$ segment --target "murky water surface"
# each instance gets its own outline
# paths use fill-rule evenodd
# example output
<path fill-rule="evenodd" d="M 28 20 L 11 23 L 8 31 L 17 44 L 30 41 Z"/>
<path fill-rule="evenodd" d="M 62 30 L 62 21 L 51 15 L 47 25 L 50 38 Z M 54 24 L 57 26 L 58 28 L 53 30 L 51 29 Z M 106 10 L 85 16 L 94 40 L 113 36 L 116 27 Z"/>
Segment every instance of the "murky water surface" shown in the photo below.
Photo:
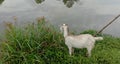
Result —
<path fill-rule="evenodd" d="M 80 32 L 89 29 L 94 29 L 99 30 L 111 20 L 120 13 L 120 0 L 4 0 L 0 0 L 0 26 L 1 32 L 3 29 L 3 22 L 5 21 L 9 21 L 9 22 L 13 21 L 13 17 L 17 17 L 20 24 L 21 23 L 35 21 L 36 18 L 39 17 L 43 16 L 51 23 L 56 26 L 60 26 L 58 25 L 65 23 L 69 24 L 72 31 L 76 31 Z M 105 33 L 120 37 L 120 18 L 119 18 L 112 24 L 103 31 Z"/>

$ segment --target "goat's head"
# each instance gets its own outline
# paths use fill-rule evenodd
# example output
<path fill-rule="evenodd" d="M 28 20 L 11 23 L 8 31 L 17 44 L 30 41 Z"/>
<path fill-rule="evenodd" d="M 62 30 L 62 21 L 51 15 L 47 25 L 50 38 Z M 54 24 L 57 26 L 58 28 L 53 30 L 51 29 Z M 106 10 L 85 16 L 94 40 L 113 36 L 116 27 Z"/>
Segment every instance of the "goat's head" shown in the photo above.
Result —
<path fill-rule="evenodd" d="M 63 32 L 65 30 L 69 31 L 68 30 L 68 25 L 66 24 L 62 24 L 60 27 L 61 32 Z"/>

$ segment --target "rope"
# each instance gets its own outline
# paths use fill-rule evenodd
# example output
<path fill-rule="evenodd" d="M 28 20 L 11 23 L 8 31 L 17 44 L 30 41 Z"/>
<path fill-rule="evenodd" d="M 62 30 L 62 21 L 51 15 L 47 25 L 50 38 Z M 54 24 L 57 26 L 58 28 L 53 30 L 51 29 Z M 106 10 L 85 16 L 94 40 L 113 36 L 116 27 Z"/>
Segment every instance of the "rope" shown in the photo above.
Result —
<path fill-rule="evenodd" d="M 100 33 L 111 24 L 118 18 L 120 17 L 120 14 L 117 16 L 106 25 L 99 31 L 93 36 L 95 36 Z"/>

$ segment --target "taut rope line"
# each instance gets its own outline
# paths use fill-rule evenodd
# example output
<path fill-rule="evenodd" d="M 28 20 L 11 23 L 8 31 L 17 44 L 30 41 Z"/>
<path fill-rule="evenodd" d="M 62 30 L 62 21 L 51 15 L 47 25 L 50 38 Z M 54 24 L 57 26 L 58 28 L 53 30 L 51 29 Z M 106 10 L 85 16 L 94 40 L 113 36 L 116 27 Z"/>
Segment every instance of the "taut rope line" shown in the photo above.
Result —
<path fill-rule="evenodd" d="M 99 31 L 93 36 L 95 36 L 100 33 L 111 24 L 118 18 L 120 17 L 120 14 L 117 16 L 106 25 Z"/>

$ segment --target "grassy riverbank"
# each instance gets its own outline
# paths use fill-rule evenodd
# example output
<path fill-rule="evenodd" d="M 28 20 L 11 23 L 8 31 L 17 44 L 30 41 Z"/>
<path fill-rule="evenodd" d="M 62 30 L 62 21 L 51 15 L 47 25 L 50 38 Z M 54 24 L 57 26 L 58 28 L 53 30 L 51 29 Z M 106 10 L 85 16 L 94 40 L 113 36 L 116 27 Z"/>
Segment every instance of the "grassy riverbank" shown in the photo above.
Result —
<path fill-rule="evenodd" d="M 103 41 L 97 41 L 95 45 L 95 47 L 92 51 L 92 55 L 90 58 L 86 57 L 85 56 L 85 55 L 87 51 L 86 49 L 75 49 L 74 53 L 72 57 L 70 57 L 68 53 L 68 49 L 66 45 L 64 43 L 64 39 L 61 33 L 55 28 L 47 23 L 46 23 L 44 18 L 40 18 L 36 23 L 33 23 L 29 24 L 23 28 L 24 27 L 17 27 L 10 23 L 8 24 L 6 24 L 6 38 L 1 45 L 2 52 L 1 55 L 1 63 L 6 64 L 119 64 L 120 62 L 120 38 L 116 38 L 108 35 L 101 35 L 105 38 L 104 39 Z M 85 31 L 82 33 L 88 33 L 93 34 L 96 32 L 92 30 L 88 30 L 90 31 Z"/>

